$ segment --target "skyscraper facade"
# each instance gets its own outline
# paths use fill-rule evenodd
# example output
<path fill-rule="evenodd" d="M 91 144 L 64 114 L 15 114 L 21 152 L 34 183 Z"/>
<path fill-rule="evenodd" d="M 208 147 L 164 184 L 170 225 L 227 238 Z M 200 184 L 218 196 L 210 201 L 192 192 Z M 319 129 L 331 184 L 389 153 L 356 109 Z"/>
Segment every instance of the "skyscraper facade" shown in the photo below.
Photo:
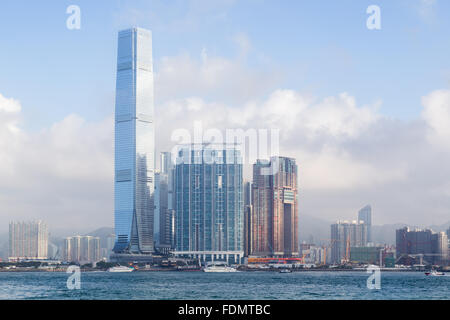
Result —
<path fill-rule="evenodd" d="M 420 256 L 422 264 L 436 264 L 443 265 L 447 263 L 448 259 L 448 240 L 447 235 L 443 232 L 439 232 L 437 233 L 430 229 L 411 229 L 407 227 L 396 230 L 396 251 L 397 259 L 406 259 L 406 261 L 412 261 L 408 258 Z"/>
<path fill-rule="evenodd" d="M 242 160 L 240 152 L 234 145 L 225 145 L 213 146 L 205 144 L 180 146 L 176 163 L 176 188 L 176 248 L 177 254 L 194 256 L 205 260 L 226 259 L 237 262 L 243 255 L 243 235 Z"/>
<path fill-rule="evenodd" d="M 262 174 L 264 170 L 270 167 L 270 163 L 267 161 L 258 160 L 253 166 L 252 200 L 252 215 L 251 220 L 252 224 L 251 228 L 252 232 L 252 249 L 251 253 L 254 255 L 260 255 L 262 256 L 271 255 L 272 251 L 272 241 L 271 237 L 272 231 L 272 225 L 271 221 L 272 217 L 272 199 L 271 176 Z"/>
<path fill-rule="evenodd" d="M 163 196 L 167 193 L 167 180 L 163 178 L 165 176 L 158 171 L 156 171 L 154 176 L 155 180 L 154 199 L 154 204 L 155 208 L 154 212 L 153 229 L 153 235 L 155 250 L 157 251 L 160 244 L 160 231 L 161 223 L 160 225 L 161 213 L 167 206 L 166 197 Z"/>
<path fill-rule="evenodd" d="M 68 237 L 64 239 L 63 253 L 63 260 L 67 262 L 77 262 L 80 260 L 81 242 L 81 236 L 75 236 L 71 237 Z"/>
<path fill-rule="evenodd" d="M 155 132 L 154 127 L 153 69 L 152 64 L 152 36 L 150 31 L 139 28 L 133 28 L 119 32 L 116 91 L 115 129 L 115 225 L 116 243 L 114 249 L 114 253 L 125 253 L 148 254 L 154 252 L 153 235 L 154 201 Z"/>
<path fill-rule="evenodd" d="M 396 231 L 396 241 L 397 257 L 401 257 L 402 255 L 413 254 L 422 254 L 429 255 L 433 254 L 433 246 L 432 241 L 433 231 L 429 229 L 412 229 L 405 227 Z"/>
<path fill-rule="evenodd" d="M 252 250 L 252 219 L 251 221 L 252 215 L 252 202 L 251 195 L 252 197 L 251 185 L 250 181 L 244 184 L 244 254 L 247 258 L 251 254 Z"/>
<path fill-rule="evenodd" d="M 446 233 L 444 232 L 433 233 L 432 239 L 433 253 L 434 253 L 433 258 L 433 264 L 440 265 L 447 265 L 448 263 L 449 256 L 448 255 L 448 238 Z"/>
<path fill-rule="evenodd" d="M 48 259 L 48 233 L 47 224 L 42 221 L 37 221 L 33 222 L 10 222 L 9 227 L 9 261 L 34 260 Z"/>
<path fill-rule="evenodd" d="M 350 222 L 346 221 L 339 221 L 336 223 L 331 225 L 331 263 L 340 263 L 343 261 L 349 261 L 351 252 L 350 251 L 350 247 L 365 247 L 367 244 L 367 225 L 362 222 L 358 221 L 354 221 Z"/>
<path fill-rule="evenodd" d="M 97 262 L 101 259 L 100 238 L 91 236 L 74 236 L 72 237 L 68 237 L 64 239 L 63 260 L 67 262 L 84 263 L 93 263 Z"/>
<path fill-rule="evenodd" d="M 160 172 L 159 204 L 159 240 L 161 245 L 173 249 L 175 242 L 175 227 L 174 223 L 175 218 L 174 201 L 174 166 L 172 161 L 171 152 L 162 152 L 160 156 L 160 164 L 161 168 Z"/>
<path fill-rule="evenodd" d="M 107 260 L 105 261 L 110 261 L 110 257 L 113 252 L 113 251 L 115 244 L 115 238 L 116 238 L 114 234 L 110 234 L 110 235 L 106 237 L 106 242 L 104 246 L 105 247 L 101 247 L 101 258 Z"/>
<path fill-rule="evenodd" d="M 371 228 L 372 226 L 372 209 L 370 205 L 368 205 L 358 211 L 358 221 L 365 223 L 367 226 L 367 242 L 372 242 Z"/>
<path fill-rule="evenodd" d="M 275 255 L 284 256 L 294 256 L 298 255 L 298 202 L 297 179 L 297 166 L 295 160 L 296 159 L 281 157 L 271 159 L 272 166 L 278 165 L 278 169 L 273 176 L 273 235 L 273 249 Z"/>
<path fill-rule="evenodd" d="M 298 171 L 295 159 L 283 157 L 272 157 L 270 161 L 265 161 L 259 160 L 254 164 L 253 169 L 252 200 L 252 254 L 257 255 L 283 256 L 287 257 L 299 255 L 298 239 Z"/>

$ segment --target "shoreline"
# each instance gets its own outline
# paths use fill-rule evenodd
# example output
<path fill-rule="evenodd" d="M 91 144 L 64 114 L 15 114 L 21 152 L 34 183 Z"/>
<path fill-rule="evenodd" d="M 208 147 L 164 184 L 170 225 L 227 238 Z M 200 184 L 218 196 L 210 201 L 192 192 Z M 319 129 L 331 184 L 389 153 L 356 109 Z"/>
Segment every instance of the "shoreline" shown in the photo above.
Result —
<path fill-rule="evenodd" d="M 66 273 L 67 269 L 46 270 L 40 269 L 15 269 L 13 270 L 0 270 L 0 273 Z M 302 269 L 300 270 L 292 270 L 292 273 L 313 272 L 356 272 L 367 273 L 367 269 Z M 202 272 L 202 269 L 188 270 L 166 269 L 142 269 L 133 271 L 133 273 L 158 272 Z M 239 273 L 245 272 L 252 273 L 258 272 L 269 273 L 267 272 L 275 273 L 279 273 L 280 269 L 269 269 L 265 270 L 257 269 L 250 269 L 245 270 L 238 270 Z M 403 270 L 381 268 L 380 271 L 383 272 L 396 272 L 394 273 L 402 272 L 409 273 L 413 272 L 418 273 L 424 273 L 425 270 Z M 81 272 L 86 273 L 105 272 L 112 273 L 105 270 L 87 270 L 81 269 Z M 450 272 L 445 272 L 443 273 L 450 274 Z"/>

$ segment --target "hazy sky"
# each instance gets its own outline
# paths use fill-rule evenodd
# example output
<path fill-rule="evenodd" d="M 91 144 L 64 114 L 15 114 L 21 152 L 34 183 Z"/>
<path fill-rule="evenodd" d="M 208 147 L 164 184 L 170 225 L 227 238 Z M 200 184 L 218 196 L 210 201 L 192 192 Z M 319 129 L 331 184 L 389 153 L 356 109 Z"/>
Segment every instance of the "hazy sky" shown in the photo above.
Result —
<path fill-rule="evenodd" d="M 146 1 L 30 1 L 17 0 L 0 2 L 0 231 L 5 231 L 9 220 L 46 219 L 51 228 L 90 229 L 113 224 L 113 124 L 117 31 L 136 25 L 153 31 L 157 136 L 157 152 L 171 149 L 170 133 L 179 128 L 192 128 L 194 121 L 202 121 L 204 128 L 281 128 L 281 154 L 295 157 L 299 163 L 301 213 L 328 220 L 355 218 L 357 210 L 367 204 L 372 204 L 374 224 L 403 222 L 418 225 L 440 224 L 450 220 L 450 61 L 450 2 L 441 0 L 301 1 L 224 0 Z M 66 28 L 67 6 L 77 4 L 81 10 L 81 30 L 70 30 Z M 368 30 L 366 8 L 373 3 L 381 7 L 381 30 Z"/>

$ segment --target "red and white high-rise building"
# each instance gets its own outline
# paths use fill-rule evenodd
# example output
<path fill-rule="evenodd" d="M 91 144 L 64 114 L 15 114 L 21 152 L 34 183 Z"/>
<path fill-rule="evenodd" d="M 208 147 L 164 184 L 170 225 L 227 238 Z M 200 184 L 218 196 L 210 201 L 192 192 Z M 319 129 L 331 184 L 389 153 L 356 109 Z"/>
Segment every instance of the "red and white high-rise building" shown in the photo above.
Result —
<path fill-rule="evenodd" d="M 253 167 L 252 206 L 252 254 L 262 256 L 272 256 L 285 257 L 298 256 L 299 252 L 298 247 L 298 171 L 295 159 L 283 157 L 272 157 L 270 161 L 258 160 Z"/>

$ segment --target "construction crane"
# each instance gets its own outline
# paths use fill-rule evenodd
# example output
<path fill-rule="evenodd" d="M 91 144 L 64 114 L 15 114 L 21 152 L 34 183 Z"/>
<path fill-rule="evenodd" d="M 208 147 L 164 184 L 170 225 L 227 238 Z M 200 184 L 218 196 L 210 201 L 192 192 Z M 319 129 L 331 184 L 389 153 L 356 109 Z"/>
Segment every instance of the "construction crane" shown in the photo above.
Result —
<path fill-rule="evenodd" d="M 320 239 L 318 240 L 326 241 L 330 243 L 330 247 L 333 247 L 334 243 L 337 242 L 345 242 L 345 254 L 344 261 L 346 261 L 346 262 L 350 261 L 351 248 L 350 235 L 349 235 L 346 240 L 328 239 Z M 326 264 L 326 261 L 328 248 L 325 247 L 324 250 L 324 259 L 323 263 Z"/>
<path fill-rule="evenodd" d="M 345 261 L 348 262 L 350 261 L 350 235 L 347 236 L 346 245 L 346 250 Z"/>

